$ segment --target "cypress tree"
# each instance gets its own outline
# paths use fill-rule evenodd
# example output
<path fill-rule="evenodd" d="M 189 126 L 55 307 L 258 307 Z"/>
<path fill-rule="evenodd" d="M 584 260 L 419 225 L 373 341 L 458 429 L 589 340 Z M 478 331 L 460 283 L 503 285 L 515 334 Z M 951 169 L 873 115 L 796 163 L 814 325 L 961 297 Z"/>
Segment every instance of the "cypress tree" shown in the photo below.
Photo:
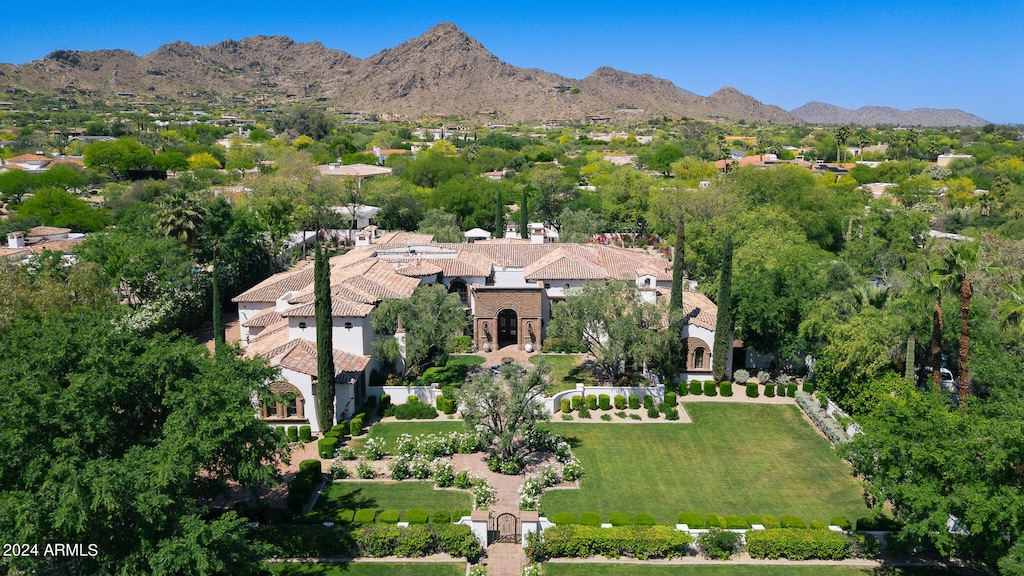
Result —
<path fill-rule="evenodd" d="M 314 264 L 314 286 L 317 347 L 317 410 L 321 431 L 325 432 L 334 424 L 335 372 L 333 357 L 332 326 L 332 316 L 330 292 L 330 272 L 328 260 L 318 241 L 316 248 Z"/>
<path fill-rule="evenodd" d="M 504 205 L 503 205 L 501 189 L 499 188 L 497 192 L 497 201 L 494 226 L 494 238 L 502 238 L 504 235 Z"/>
<path fill-rule="evenodd" d="M 212 279 L 212 315 L 214 338 L 214 348 L 215 354 L 221 353 L 225 343 L 225 327 L 223 317 L 223 304 L 219 286 L 219 269 L 216 257 L 213 264 Z"/>
<path fill-rule="evenodd" d="M 528 223 L 528 191 L 523 189 L 521 203 L 519 213 L 519 225 L 521 238 L 525 239 L 529 237 Z"/>
<path fill-rule="evenodd" d="M 727 372 L 728 353 L 732 343 L 730 337 L 732 330 L 731 282 L 733 247 L 731 235 L 726 238 L 722 263 L 720 280 L 714 349 L 712 359 L 712 370 L 715 380 L 723 381 Z"/>
<path fill-rule="evenodd" d="M 670 296 L 670 309 L 677 310 L 682 310 L 683 277 L 685 236 L 685 223 L 681 216 L 676 231 L 676 241 L 673 259 L 673 269 L 672 284 Z"/>

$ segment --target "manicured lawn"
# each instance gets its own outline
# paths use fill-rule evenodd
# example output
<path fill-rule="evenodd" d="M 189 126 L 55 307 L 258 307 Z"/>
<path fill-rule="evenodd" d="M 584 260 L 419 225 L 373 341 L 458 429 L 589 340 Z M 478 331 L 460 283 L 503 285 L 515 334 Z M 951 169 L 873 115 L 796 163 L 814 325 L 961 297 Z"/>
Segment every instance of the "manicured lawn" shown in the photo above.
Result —
<path fill-rule="evenodd" d="M 389 449 L 401 434 L 408 434 L 412 436 L 431 434 L 429 433 L 442 434 L 453 432 L 461 432 L 465 430 L 465 425 L 463 421 L 459 420 L 452 421 L 444 420 L 440 418 L 436 420 L 428 420 L 380 423 L 374 424 L 370 430 L 369 437 L 383 439 Z"/>
<path fill-rule="evenodd" d="M 575 389 L 575 385 L 579 379 L 568 377 L 571 371 L 582 363 L 585 357 L 584 355 L 541 354 L 530 357 L 530 363 L 536 365 L 543 360 L 547 362 L 551 370 L 549 373 L 550 383 L 547 390 L 549 394 L 565 390 Z M 591 376 L 590 381 L 594 380 Z"/>
<path fill-rule="evenodd" d="M 810 427 L 795 406 L 712 403 L 692 403 L 685 405 L 693 424 L 580 424 L 553 422 L 546 426 L 569 440 L 585 469 L 580 490 L 552 490 L 542 495 L 541 514 L 597 512 L 606 520 L 612 512 L 650 512 L 660 524 L 675 525 L 679 511 L 731 515 L 796 515 L 808 522 L 843 515 L 852 520 L 867 514 L 860 483 L 850 475 L 848 466 L 835 455 L 830 444 Z"/>
<path fill-rule="evenodd" d="M 361 562 L 359 563 L 333 564 L 272 563 L 271 568 L 273 573 L 282 576 L 431 576 L 463 576 L 466 572 L 465 563 L 375 563 Z"/>
<path fill-rule="evenodd" d="M 449 490 L 433 490 L 433 482 L 409 481 L 401 482 L 337 482 L 329 485 L 318 501 L 316 509 L 329 518 L 342 509 L 374 508 L 379 510 L 392 509 L 403 511 L 418 509 L 430 511 L 439 510 L 469 510 L 473 507 L 470 492 Z"/>
<path fill-rule="evenodd" d="M 447 364 L 448 366 L 463 365 L 470 367 L 476 366 L 485 362 L 486 358 L 476 355 L 450 355 Z"/>
<path fill-rule="evenodd" d="M 940 574 L 958 574 L 944 569 L 922 568 L 888 568 L 881 570 L 844 566 L 785 566 L 725 564 L 721 565 L 695 565 L 657 566 L 633 564 L 546 563 L 544 567 L 546 576 L 791 576 L 908 576 Z"/>

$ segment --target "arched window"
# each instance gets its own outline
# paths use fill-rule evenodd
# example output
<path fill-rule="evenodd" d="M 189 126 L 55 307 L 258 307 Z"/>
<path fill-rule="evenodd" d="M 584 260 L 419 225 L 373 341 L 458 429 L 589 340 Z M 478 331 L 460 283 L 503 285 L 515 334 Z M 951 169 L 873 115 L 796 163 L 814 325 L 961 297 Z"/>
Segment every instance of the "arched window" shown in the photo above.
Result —
<path fill-rule="evenodd" d="M 698 347 L 694 350 L 693 359 L 693 365 L 694 369 L 704 369 L 706 350 L 702 347 Z"/>
<path fill-rule="evenodd" d="M 448 286 L 448 293 L 457 293 L 463 306 L 468 306 L 468 289 L 466 283 L 460 279 L 451 282 Z"/>

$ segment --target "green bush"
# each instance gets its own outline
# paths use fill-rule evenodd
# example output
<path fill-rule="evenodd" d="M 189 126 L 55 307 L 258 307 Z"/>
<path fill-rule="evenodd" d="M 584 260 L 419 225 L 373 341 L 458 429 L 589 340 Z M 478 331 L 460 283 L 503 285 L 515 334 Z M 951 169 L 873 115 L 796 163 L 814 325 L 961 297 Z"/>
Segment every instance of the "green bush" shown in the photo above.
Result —
<path fill-rule="evenodd" d="M 795 396 L 797 389 L 797 384 L 794 382 L 789 382 L 787 389 L 787 396 L 791 398 L 795 398 Z"/>
<path fill-rule="evenodd" d="M 689 394 L 689 385 L 685 380 L 676 384 L 676 391 L 678 396 L 685 396 Z"/>
<path fill-rule="evenodd" d="M 759 395 L 758 384 L 753 382 L 748 382 L 746 385 L 746 396 L 752 398 L 757 398 Z"/>
<path fill-rule="evenodd" d="M 678 524 L 686 524 L 691 529 L 702 529 L 706 527 L 706 524 L 704 516 L 695 512 L 681 512 L 678 516 Z"/>
<path fill-rule="evenodd" d="M 812 394 L 814 391 L 814 384 L 808 381 L 804 381 L 802 385 L 802 391 L 807 394 Z"/>
<path fill-rule="evenodd" d="M 748 525 L 752 526 L 756 524 L 763 525 L 763 520 L 761 516 L 752 514 L 745 517 L 745 519 Z"/>
<path fill-rule="evenodd" d="M 641 403 L 639 396 L 634 394 L 630 394 L 628 398 L 628 407 L 631 409 L 639 409 Z"/>
<path fill-rule="evenodd" d="M 586 525 L 557 525 L 544 530 L 543 545 L 547 556 L 554 558 L 585 558 L 599 555 L 611 558 L 624 556 L 643 560 L 686 556 L 688 545 L 694 541 L 687 533 L 664 526 L 636 526 L 626 525 L 610 528 L 603 528 Z"/>
<path fill-rule="evenodd" d="M 344 422 L 340 422 L 331 427 L 330 432 L 336 433 L 339 439 L 343 439 L 346 434 L 348 434 L 349 430 L 348 424 Z"/>
<path fill-rule="evenodd" d="M 562 512 L 553 515 L 550 519 L 554 524 L 559 525 L 578 524 L 575 514 L 567 512 Z"/>
<path fill-rule="evenodd" d="M 583 405 L 583 398 L 579 395 L 575 395 L 577 396 L 572 396 L 571 401 L 571 406 L 574 411 L 578 411 Z"/>
<path fill-rule="evenodd" d="M 774 529 L 781 528 L 781 525 L 779 521 L 775 516 L 769 515 L 764 515 L 762 525 L 767 529 Z"/>
<path fill-rule="evenodd" d="M 673 407 L 677 405 L 677 397 L 676 393 L 672 392 L 667 392 L 665 395 L 664 404 L 669 407 Z"/>
<path fill-rule="evenodd" d="M 307 425 L 299 427 L 299 440 L 304 443 L 308 443 L 312 441 L 311 427 Z"/>
<path fill-rule="evenodd" d="M 453 340 L 453 352 L 459 353 L 463 353 L 471 351 L 473 346 L 472 340 L 472 336 L 466 335 L 456 336 Z"/>
<path fill-rule="evenodd" d="M 750 525 L 744 517 L 736 515 L 728 515 L 725 519 L 728 529 L 749 529 Z"/>
<path fill-rule="evenodd" d="M 733 388 L 732 390 L 733 383 L 725 381 L 727 382 L 722 382 L 720 386 L 720 390 L 721 396 L 725 397 L 729 397 L 733 396 Z"/>
<path fill-rule="evenodd" d="M 400 517 L 400 511 L 392 509 L 381 511 L 381 513 L 377 516 L 377 522 L 385 524 L 395 524 L 399 521 Z"/>
<path fill-rule="evenodd" d="M 404 404 L 394 405 L 389 408 L 389 414 L 400 420 L 421 419 L 432 419 L 436 418 L 438 414 L 435 408 L 431 405 L 419 402 L 417 397 L 411 396 L 408 402 Z"/>
<path fill-rule="evenodd" d="M 653 405 L 647 408 L 647 414 L 649 418 L 653 419 L 657 419 L 660 414 L 659 410 Z"/>
<path fill-rule="evenodd" d="M 677 392 L 678 387 L 678 383 L 671 380 L 667 380 L 664 384 L 665 389 L 666 393 L 669 392 L 673 392 L 673 393 Z"/>
<path fill-rule="evenodd" d="M 571 402 L 569 398 L 562 398 L 560 404 L 560 411 L 563 413 L 567 413 L 571 412 Z"/>
<path fill-rule="evenodd" d="M 430 517 L 430 522 L 433 524 L 451 524 L 451 513 L 446 510 L 437 510 L 432 513 Z"/>
<path fill-rule="evenodd" d="M 697 542 L 707 558 L 718 560 L 729 560 L 734 553 L 738 550 L 740 542 L 740 534 L 715 527 L 714 527 L 699 536 Z"/>
<path fill-rule="evenodd" d="M 711 513 L 706 516 L 706 523 L 708 528 L 716 527 L 724 529 L 728 527 L 725 519 L 720 515 Z"/>
<path fill-rule="evenodd" d="M 335 448 L 338 442 L 338 438 L 333 436 L 329 437 L 326 437 L 318 441 L 318 453 L 321 459 L 331 459 L 334 455 Z"/>
<path fill-rule="evenodd" d="M 455 522 L 465 517 L 471 516 L 471 511 L 467 509 L 457 509 L 452 511 L 451 518 L 452 521 Z"/>
<path fill-rule="evenodd" d="M 625 410 L 627 403 L 625 395 L 615 395 L 613 401 L 613 403 L 616 410 Z"/>
<path fill-rule="evenodd" d="M 656 521 L 653 515 L 646 513 L 636 513 L 633 518 L 633 524 L 639 526 L 652 526 L 656 525 Z"/>
<path fill-rule="evenodd" d="M 599 394 L 598 400 L 599 406 L 601 410 L 606 411 L 611 409 L 611 397 L 607 394 Z"/>
<path fill-rule="evenodd" d="M 787 386 L 786 383 L 780 381 L 776 383 L 775 388 L 775 392 L 777 397 L 786 397 L 786 390 Z"/>
<path fill-rule="evenodd" d="M 764 387 L 764 396 L 770 398 L 775 396 L 775 385 L 770 383 Z"/>
<path fill-rule="evenodd" d="M 663 411 L 667 420 L 672 421 L 679 420 L 679 411 L 675 408 L 668 408 Z"/>
<path fill-rule="evenodd" d="M 352 523 L 355 511 L 351 509 L 340 509 L 335 515 L 335 521 L 345 523 Z"/>
<path fill-rule="evenodd" d="M 381 557 L 394 555 L 400 557 L 421 557 L 437 553 L 445 553 L 455 557 L 464 557 L 471 562 L 475 562 L 479 557 L 481 550 L 480 543 L 476 540 L 468 526 L 450 524 L 444 525 L 412 525 L 404 528 L 386 524 L 364 525 L 351 533 L 358 549 L 355 555 L 367 557 Z"/>
<path fill-rule="evenodd" d="M 704 395 L 710 397 L 717 396 L 717 383 L 713 381 L 709 380 L 709 381 L 704 382 Z"/>
<path fill-rule="evenodd" d="M 609 523 L 613 526 L 626 526 L 631 524 L 630 514 L 624 513 L 619 512 L 617 513 L 613 513 L 609 515 Z"/>
<path fill-rule="evenodd" d="M 830 524 L 838 527 L 842 529 L 847 531 L 852 528 L 852 524 L 846 517 L 842 516 L 835 516 L 830 519 Z"/>
<path fill-rule="evenodd" d="M 749 531 L 746 536 L 748 553 L 754 558 L 802 560 L 814 559 L 829 560 L 842 560 L 851 557 L 851 543 L 843 534 L 826 530 L 796 529 L 768 529 L 761 531 Z"/>
<path fill-rule="evenodd" d="M 596 410 L 598 407 L 598 400 L 596 396 L 592 395 L 586 395 L 586 405 L 589 410 Z"/>
<path fill-rule="evenodd" d="M 309 476 L 312 480 L 314 484 L 320 482 L 323 477 L 321 461 L 316 459 L 308 459 L 300 462 L 299 467 L 299 474 L 304 474 Z"/>
<path fill-rule="evenodd" d="M 388 394 L 382 394 L 380 397 L 378 411 L 379 414 L 383 415 L 391 405 L 391 396 Z"/>
<path fill-rule="evenodd" d="M 296 443 L 299 439 L 298 432 L 298 428 L 295 426 L 288 426 L 286 429 L 286 436 L 289 442 Z"/>
<path fill-rule="evenodd" d="M 581 525 L 599 527 L 601 526 L 602 522 L 601 516 L 595 513 L 589 512 L 585 512 L 580 515 L 579 520 L 579 524 Z"/>
<path fill-rule="evenodd" d="M 352 418 L 350 422 L 350 433 L 352 437 L 357 436 L 363 434 L 364 423 L 364 419 L 361 414 Z"/>
<path fill-rule="evenodd" d="M 782 528 L 806 528 L 807 526 L 806 522 L 800 518 L 790 515 L 785 515 L 780 518 L 780 524 Z"/>
<path fill-rule="evenodd" d="M 858 519 L 854 528 L 858 531 L 896 531 L 901 530 L 901 525 L 897 522 L 885 515 L 881 515 L 876 518 L 870 518 L 866 517 Z"/>
<path fill-rule="evenodd" d="M 456 406 L 455 402 L 451 399 L 443 396 L 439 396 L 436 401 L 437 409 L 446 414 L 454 414 L 456 411 Z"/>
<path fill-rule="evenodd" d="M 414 509 L 406 512 L 404 520 L 410 524 L 427 524 L 429 514 L 426 510 Z"/>
<path fill-rule="evenodd" d="M 643 399 L 643 407 L 648 410 L 654 407 L 654 398 L 646 394 Z"/>
<path fill-rule="evenodd" d="M 373 523 L 377 513 L 376 509 L 371 509 L 365 508 L 356 510 L 353 517 L 353 522 L 357 524 L 366 524 Z"/>
<path fill-rule="evenodd" d="M 810 529 L 828 529 L 828 525 L 824 521 L 818 520 L 813 520 L 810 524 Z"/>
<path fill-rule="evenodd" d="M 324 432 L 323 438 L 333 438 L 337 439 L 339 436 L 339 432 L 337 431 L 332 427 L 333 428 L 325 433 Z"/>
<path fill-rule="evenodd" d="M 695 395 L 701 395 L 703 391 L 702 389 L 703 387 L 702 382 L 694 380 L 689 383 L 689 390 L 690 394 Z"/>

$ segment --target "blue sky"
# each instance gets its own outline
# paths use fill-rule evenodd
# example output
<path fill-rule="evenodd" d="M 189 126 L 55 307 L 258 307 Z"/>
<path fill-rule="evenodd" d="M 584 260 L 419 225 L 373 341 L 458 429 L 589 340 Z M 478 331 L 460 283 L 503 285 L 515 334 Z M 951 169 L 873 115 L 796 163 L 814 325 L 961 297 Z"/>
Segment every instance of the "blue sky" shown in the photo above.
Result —
<path fill-rule="evenodd" d="M 438 22 L 453 22 L 501 59 L 516 66 L 537 68 L 580 79 L 601 65 L 666 78 L 680 87 L 705 96 L 728 85 L 762 101 L 788 110 L 814 100 L 851 108 L 868 106 L 959 108 L 998 123 L 1024 123 L 1024 0 L 932 1 L 783 2 L 751 1 L 602 2 L 528 1 L 511 3 L 447 1 L 330 3 L 301 0 L 286 2 L 248 1 L 192 2 L 132 3 L 93 0 L 74 9 L 4 10 L 0 16 L 0 61 L 18 64 L 40 58 L 57 49 L 125 48 L 142 55 L 176 39 L 199 45 L 256 35 L 286 35 L 300 42 L 316 41 L 363 58 L 421 34 Z"/>

